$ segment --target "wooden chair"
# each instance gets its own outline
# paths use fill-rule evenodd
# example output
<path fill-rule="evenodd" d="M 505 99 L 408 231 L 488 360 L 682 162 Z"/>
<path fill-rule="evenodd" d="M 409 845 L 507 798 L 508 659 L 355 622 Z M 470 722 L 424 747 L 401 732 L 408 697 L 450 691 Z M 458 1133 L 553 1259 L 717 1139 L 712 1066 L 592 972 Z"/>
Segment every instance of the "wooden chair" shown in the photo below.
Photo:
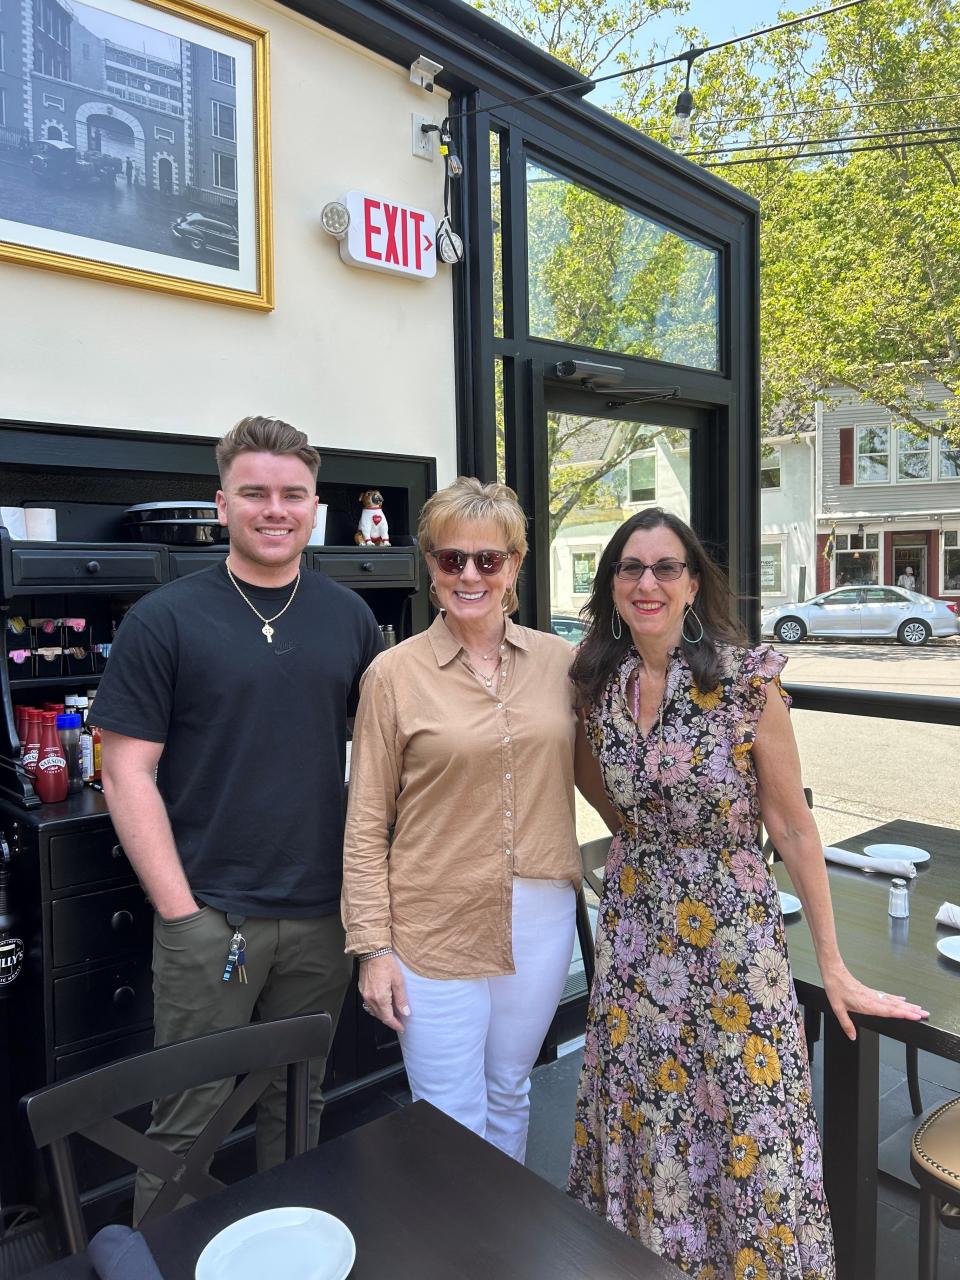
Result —
<path fill-rule="evenodd" d="M 69 1138 L 77 1133 L 161 1179 L 163 1185 L 141 1220 L 147 1223 L 174 1209 L 184 1194 L 199 1199 L 224 1187 L 205 1170 L 218 1147 L 261 1094 L 278 1068 L 287 1067 L 286 1158 L 303 1153 L 308 1145 L 309 1061 L 326 1057 L 333 1032 L 330 1014 L 319 1012 L 221 1031 L 147 1051 L 109 1064 L 27 1095 L 22 1102 L 33 1137 L 47 1162 L 66 1248 L 73 1254 L 85 1249 L 87 1240 Z M 186 1153 L 179 1155 L 115 1118 L 154 1099 L 238 1076 L 246 1077 L 225 1099 Z"/>
<path fill-rule="evenodd" d="M 936 1280 L 937 1268 L 939 1227 L 942 1221 L 952 1226 L 960 1225 L 960 1219 L 955 1212 L 949 1216 L 942 1216 L 942 1210 L 949 1206 L 955 1211 L 960 1210 L 960 1097 L 946 1103 L 932 1112 L 917 1129 L 912 1140 L 910 1162 L 911 1170 L 920 1187 L 919 1256 L 918 1272 L 919 1280 Z"/>
<path fill-rule="evenodd" d="M 590 887 L 599 899 L 602 895 L 604 868 L 612 837 L 608 835 L 582 844 L 580 848 L 584 883 Z M 583 886 L 577 896 L 576 915 L 577 932 L 584 964 L 584 970 L 588 991 L 592 986 L 595 969 L 594 938 L 584 892 Z"/>

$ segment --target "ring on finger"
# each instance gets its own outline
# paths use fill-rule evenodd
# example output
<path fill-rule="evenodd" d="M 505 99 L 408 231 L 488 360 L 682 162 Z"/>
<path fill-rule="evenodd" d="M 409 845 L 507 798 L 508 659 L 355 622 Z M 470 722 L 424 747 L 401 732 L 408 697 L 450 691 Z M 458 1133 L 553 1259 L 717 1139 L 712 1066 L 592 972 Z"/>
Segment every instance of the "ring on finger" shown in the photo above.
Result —
<path fill-rule="evenodd" d="M 880 991 L 876 991 L 877 998 L 882 999 L 887 999 L 887 993 Z"/>

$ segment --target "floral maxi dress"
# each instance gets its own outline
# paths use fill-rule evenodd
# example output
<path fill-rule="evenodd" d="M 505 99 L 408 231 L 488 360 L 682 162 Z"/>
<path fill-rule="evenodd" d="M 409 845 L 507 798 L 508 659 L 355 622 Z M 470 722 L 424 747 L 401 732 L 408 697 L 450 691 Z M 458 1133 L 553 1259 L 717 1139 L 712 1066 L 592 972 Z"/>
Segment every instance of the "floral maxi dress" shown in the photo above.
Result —
<path fill-rule="evenodd" d="M 834 1280 L 835 1270 L 818 1135 L 800 1015 L 790 974 L 776 883 L 759 853 L 757 783 L 751 755 L 758 720 L 786 659 L 766 646 L 750 650 L 721 645 L 722 678 L 715 690 L 699 691 L 680 648 L 671 655 L 659 721 L 643 736 L 628 710 L 628 683 L 640 659 L 631 647 L 587 721 L 587 733 L 603 769 L 606 789 L 625 824 L 610 850 L 599 914 L 596 965 L 577 1106 L 569 1189 L 587 1206 L 700 1280 Z"/>

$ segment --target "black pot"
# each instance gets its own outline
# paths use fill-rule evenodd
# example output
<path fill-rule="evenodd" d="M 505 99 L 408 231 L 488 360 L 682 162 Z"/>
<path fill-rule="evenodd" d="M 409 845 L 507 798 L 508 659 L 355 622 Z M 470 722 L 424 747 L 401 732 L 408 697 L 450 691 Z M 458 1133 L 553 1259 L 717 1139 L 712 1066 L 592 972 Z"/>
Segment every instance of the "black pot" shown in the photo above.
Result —
<path fill-rule="evenodd" d="M 216 502 L 184 501 L 163 501 L 139 504 L 125 510 L 125 522 L 130 525 L 146 522 L 177 520 L 200 520 L 209 522 L 216 520 L 217 511 Z"/>
<path fill-rule="evenodd" d="M 173 545 L 216 545 L 228 542 L 228 530 L 215 521 L 207 519 L 188 518 L 150 520 L 124 524 L 125 534 L 129 540 L 152 543 L 156 542 Z"/>

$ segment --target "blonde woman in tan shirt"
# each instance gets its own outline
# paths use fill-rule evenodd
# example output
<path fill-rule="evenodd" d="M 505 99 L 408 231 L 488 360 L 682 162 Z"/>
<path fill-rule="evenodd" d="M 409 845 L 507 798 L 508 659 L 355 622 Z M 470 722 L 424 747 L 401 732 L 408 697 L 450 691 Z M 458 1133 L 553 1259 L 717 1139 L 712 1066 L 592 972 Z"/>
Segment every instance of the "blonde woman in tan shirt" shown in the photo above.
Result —
<path fill-rule="evenodd" d="M 462 477 L 424 504 L 418 534 L 441 613 L 430 628 L 377 657 L 363 678 L 354 735 L 344 858 L 343 912 L 347 951 L 360 958 L 360 989 L 366 1011 L 399 1032 L 411 1093 L 434 1104 L 520 1161 L 524 1159 L 529 1111 L 529 1075 L 564 989 L 573 949 L 575 900 L 581 869 L 575 826 L 574 782 L 614 825 L 595 760 L 584 739 L 568 674 L 574 651 L 562 638 L 517 626 L 508 617 L 517 608 L 516 579 L 527 549 L 524 514 L 508 487 Z"/>

